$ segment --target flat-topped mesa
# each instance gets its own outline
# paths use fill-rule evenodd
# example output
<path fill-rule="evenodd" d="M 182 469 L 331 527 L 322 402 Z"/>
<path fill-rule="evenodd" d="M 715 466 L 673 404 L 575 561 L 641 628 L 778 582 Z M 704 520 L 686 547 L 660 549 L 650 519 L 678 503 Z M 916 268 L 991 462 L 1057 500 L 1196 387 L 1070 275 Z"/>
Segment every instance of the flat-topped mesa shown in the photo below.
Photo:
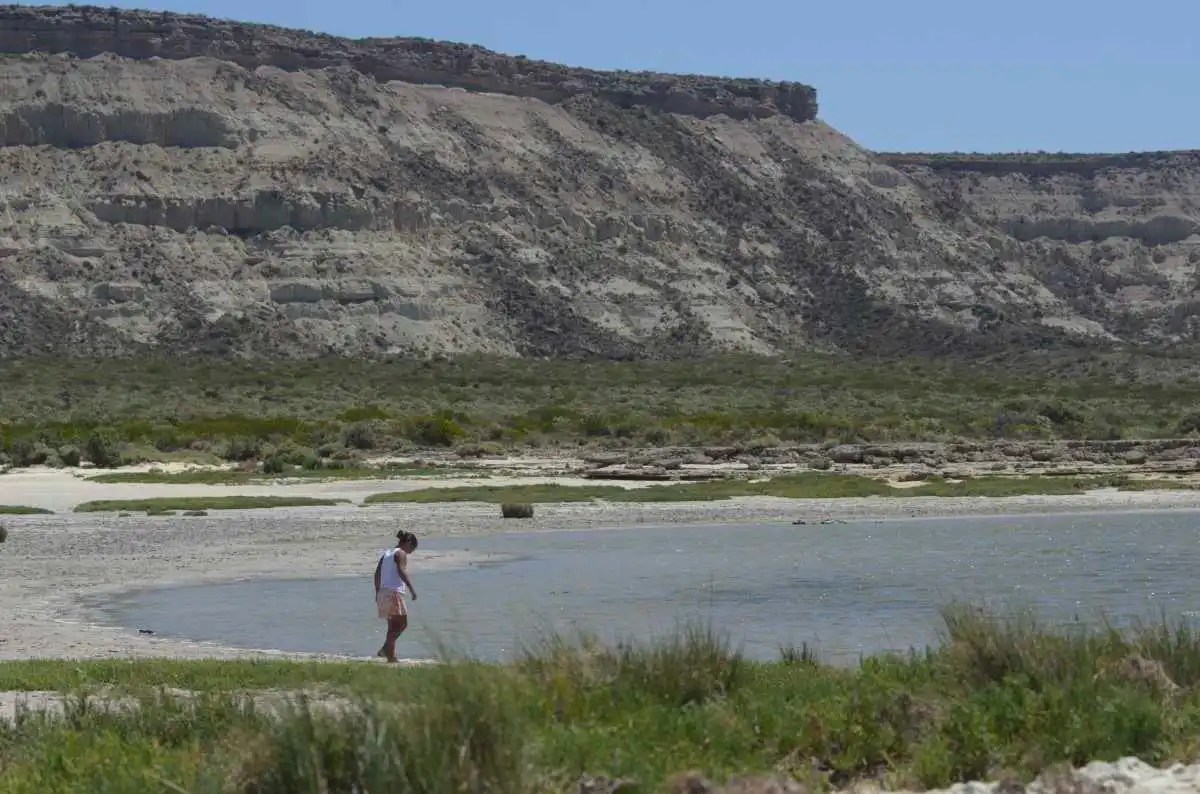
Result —
<path fill-rule="evenodd" d="M 781 114 L 801 122 L 817 118 L 816 89 L 799 83 L 635 72 L 601 72 L 504 55 L 475 46 L 409 38 L 355 40 L 271 26 L 238 23 L 201 16 L 101 8 L 96 6 L 42 7 L 4 5 L 0 7 L 0 54 L 67 53 L 83 58 L 109 53 L 130 59 L 212 57 L 252 68 L 267 65 L 289 70 L 314 69 L 344 65 L 380 80 L 461 88 L 467 90 L 537 98 L 554 104 L 580 94 L 592 95 L 624 107 L 642 106 L 701 118 L 721 114 L 740 119 L 768 117 Z"/>

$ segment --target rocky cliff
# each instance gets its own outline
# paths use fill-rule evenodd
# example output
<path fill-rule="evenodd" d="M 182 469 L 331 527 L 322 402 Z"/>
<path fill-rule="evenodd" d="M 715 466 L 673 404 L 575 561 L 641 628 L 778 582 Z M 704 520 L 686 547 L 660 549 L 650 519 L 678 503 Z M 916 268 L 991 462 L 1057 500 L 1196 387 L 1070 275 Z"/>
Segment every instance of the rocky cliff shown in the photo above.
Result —
<path fill-rule="evenodd" d="M 0 234 L 0 354 L 116 354 L 147 350 L 253 356 L 363 355 L 474 351 L 521 355 L 680 356 L 723 348 L 772 353 L 809 345 L 881 352 L 968 351 L 1032 345 L 1193 340 L 1198 331 L 1190 319 L 1200 171 L 1193 155 L 1167 154 L 1112 161 L 948 158 L 872 154 L 817 120 L 815 92 L 806 86 L 755 81 L 587 71 L 499 55 L 479 48 L 409 39 L 355 41 L 194 17 L 96 8 L 0 8 Z"/>
<path fill-rule="evenodd" d="M 1099 155 L 1031 155 L 983 156 L 953 155 L 881 155 L 879 159 L 993 230 L 991 244 L 1011 266 L 1024 268 L 1085 322 L 1093 333 L 1115 339 L 1156 344 L 1200 341 L 1200 156 L 1200 150 Z"/>
<path fill-rule="evenodd" d="M 816 90 L 801 84 L 646 73 L 605 73 L 498 54 L 476 46 L 408 38 L 350 40 L 269 26 L 234 23 L 199 16 L 129 11 L 91 7 L 39 7 L 0 6 L 0 54 L 69 53 L 82 59 L 110 53 L 128 59 L 167 59 L 212 58 L 254 69 L 265 65 L 295 72 L 345 66 L 382 83 L 395 81 L 416 85 L 437 85 L 558 103 L 577 95 L 594 95 L 622 107 L 643 107 L 700 117 L 722 114 L 735 118 L 765 117 L 781 113 L 800 122 L 816 118 Z"/>

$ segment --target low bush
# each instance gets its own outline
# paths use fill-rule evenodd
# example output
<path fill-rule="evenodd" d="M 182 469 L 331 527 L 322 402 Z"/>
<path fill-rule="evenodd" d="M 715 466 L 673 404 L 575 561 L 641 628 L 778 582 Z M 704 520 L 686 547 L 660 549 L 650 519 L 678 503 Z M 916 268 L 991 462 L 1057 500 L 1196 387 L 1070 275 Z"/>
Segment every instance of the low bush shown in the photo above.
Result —
<path fill-rule="evenodd" d="M 501 513 L 503 518 L 510 519 L 529 519 L 534 517 L 534 508 L 533 504 L 527 503 L 503 503 L 501 506 Z"/>
<path fill-rule="evenodd" d="M 342 444 L 348 448 L 358 450 L 373 450 L 377 444 L 377 436 L 374 428 L 369 422 L 358 422 L 345 428 L 342 433 Z"/>
<path fill-rule="evenodd" d="M 65 445 L 58 449 L 58 456 L 63 466 L 70 467 L 76 467 L 80 466 L 82 459 L 81 451 L 76 447 L 72 445 Z"/>

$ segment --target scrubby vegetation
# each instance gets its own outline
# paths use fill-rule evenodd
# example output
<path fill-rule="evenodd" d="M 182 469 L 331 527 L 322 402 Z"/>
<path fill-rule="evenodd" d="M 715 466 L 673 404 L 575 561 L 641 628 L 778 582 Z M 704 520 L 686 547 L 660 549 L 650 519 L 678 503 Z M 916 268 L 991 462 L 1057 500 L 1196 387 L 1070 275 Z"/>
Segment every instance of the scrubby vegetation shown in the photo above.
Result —
<path fill-rule="evenodd" d="M 906 786 L 943 786 L 961 780 L 1007 777 L 1029 779 L 1048 767 L 1135 755 L 1157 765 L 1192 757 L 1200 730 L 1200 636 L 1185 625 L 1151 625 L 1128 632 L 1048 628 L 1025 616 L 1003 619 L 955 606 L 945 614 L 945 645 L 903 657 L 869 658 L 854 670 L 823 666 L 805 650 L 785 649 L 776 663 L 747 662 L 716 632 L 694 627 L 649 644 L 605 644 L 549 638 L 506 667 L 451 658 L 442 666 L 396 670 L 382 665 L 188 661 L 15 662 L 0 664 L 0 688 L 73 692 L 65 716 L 26 715 L 0 731 L 0 792 L 152 790 L 201 792 L 386 791 L 566 791 L 585 774 L 636 781 L 638 791 L 663 791 L 677 772 L 694 769 L 719 782 L 737 774 L 780 774 L 828 789 L 871 777 Z M 307 698 L 281 710 L 251 704 L 238 692 L 304 689 Z M 103 687 L 109 693 L 140 692 L 140 709 L 110 714 L 86 695 Z M 193 690 L 197 699 L 183 702 L 152 692 L 161 686 Z"/>
<path fill-rule="evenodd" d="M 963 363 L 932 360 L 872 361 L 807 353 L 784 359 L 725 356 L 687 362 L 521 361 L 477 357 L 430 361 L 227 362 L 142 360 L 0 362 L 0 453 L 3 463 L 73 465 L 83 459 L 101 467 L 145 460 L 253 461 L 270 473 L 352 466 L 362 455 L 434 447 L 459 450 L 464 457 L 478 457 L 521 446 L 742 444 L 750 448 L 774 443 L 1014 438 L 1158 438 L 1200 432 L 1191 370 L 1181 364 L 1113 354 L 1074 361 L 1066 359 Z"/>

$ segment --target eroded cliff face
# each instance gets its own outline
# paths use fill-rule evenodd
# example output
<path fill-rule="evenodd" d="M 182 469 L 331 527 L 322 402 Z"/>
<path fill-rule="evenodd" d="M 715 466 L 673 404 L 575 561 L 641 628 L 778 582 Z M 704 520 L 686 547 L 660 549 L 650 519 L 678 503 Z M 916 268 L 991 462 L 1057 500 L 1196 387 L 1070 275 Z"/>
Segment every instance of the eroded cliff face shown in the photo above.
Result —
<path fill-rule="evenodd" d="M 1190 165 L 1165 189 L 1154 164 L 1134 168 L 1160 209 L 1132 212 L 1124 183 L 1101 168 L 1012 196 L 1021 174 L 988 175 L 997 184 L 977 196 L 969 172 L 874 156 L 815 119 L 815 93 L 805 86 L 689 77 L 595 73 L 502 56 L 476 48 L 411 40 L 352 41 L 198 18 L 99 10 L 0 7 L 0 98 L 0 354 L 104 355 L 148 350 L 254 356 L 363 355 L 474 351 L 519 355 L 689 356 L 721 348 L 773 353 L 812 345 L 878 352 L 991 349 L 1065 342 L 1193 338 L 1190 322 L 1143 321 L 1186 304 L 1178 275 L 1192 243 L 1196 214 L 1184 206 L 1200 178 Z M 1092 250 L 1111 251 L 1100 270 L 1122 273 L 1119 290 L 1092 289 Z M 1103 208 L 1090 214 L 1068 209 L 1089 183 Z M 1058 196 L 1051 212 L 1018 212 L 1045 191 Z"/>
<path fill-rule="evenodd" d="M 1200 150 L 1112 155 L 938 156 L 881 155 L 882 160 L 900 169 L 918 184 L 995 230 L 991 243 L 1011 266 L 1023 267 L 1082 318 L 1122 340 L 1155 344 L 1200 341 L 1200 166 Z"/>

